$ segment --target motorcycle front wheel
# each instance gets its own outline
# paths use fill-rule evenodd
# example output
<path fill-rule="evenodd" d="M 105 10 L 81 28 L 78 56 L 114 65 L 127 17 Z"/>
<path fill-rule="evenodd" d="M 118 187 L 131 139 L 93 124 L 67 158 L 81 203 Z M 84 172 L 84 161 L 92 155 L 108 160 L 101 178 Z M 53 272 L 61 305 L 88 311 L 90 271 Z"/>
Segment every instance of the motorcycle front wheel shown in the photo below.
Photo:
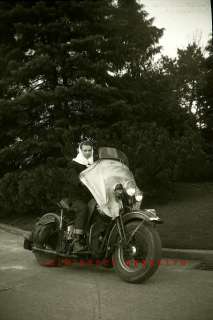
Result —
<path fill-rule="evenodd" d="M 126 224 L 125 227 L 127 238 L 127 245 L 119 243 L 114 253 L 114 265 L 115 269 L 118 274 L 124 281 L 132 283 L 141 283 L 145 281 L 151 277 L 157 270 L 160 263 L 161 255 L 161 241 L 158 233 L 156 229 L 153 225 L 145 224 L 141 224 L 141 220 L 135 220 L 137 221 L 132 221 Z"/>

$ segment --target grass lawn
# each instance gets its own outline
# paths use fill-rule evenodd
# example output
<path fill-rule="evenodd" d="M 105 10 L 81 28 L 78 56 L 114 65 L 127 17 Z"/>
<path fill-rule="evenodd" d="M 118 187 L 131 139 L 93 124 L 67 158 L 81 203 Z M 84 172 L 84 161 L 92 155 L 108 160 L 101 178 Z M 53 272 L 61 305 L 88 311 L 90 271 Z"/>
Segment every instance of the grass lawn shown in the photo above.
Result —
<path fill-rule="evenodd" d="M 164 224 L 158 225 L 158 229 L 161 237 L 163 247 L 171 248 L 190 249 L 213 249 L 213 183 L 202 183 L 198 184 L 180 183 L 181 184 L 176 184 L 175 191 L 173 198 L 168 204 L 154 206 L 160 217 L 164 220 Z M 0 223 L 7 223 L 30 231 L 36 219 L 35 217 L 25 217 L 0 218 Z"/>
<path fill-rule="evenodd" d="M 156 207 L 160 217 L 164 220 L 164 224 L 159 225 L 158 229 L 162 240 L 162 247 L 188 249 L 213 249 L 213 183 L 188 184 L 184 183 L 176 184 L 176 188 L 173 199 L 167 205 L 160 205 Z"/>

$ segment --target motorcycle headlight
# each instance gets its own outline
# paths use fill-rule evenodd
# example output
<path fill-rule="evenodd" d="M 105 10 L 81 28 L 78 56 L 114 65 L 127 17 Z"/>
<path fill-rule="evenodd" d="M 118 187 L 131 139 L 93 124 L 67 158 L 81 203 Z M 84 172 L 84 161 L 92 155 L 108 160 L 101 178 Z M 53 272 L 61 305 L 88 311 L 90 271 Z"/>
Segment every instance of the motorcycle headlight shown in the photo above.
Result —
<path fill-rule="evenodd" d="M 136 192 L 136 186 L 134 181 L 130 180 L 131 181 L 127 181 L 125 184 L 125 188 L 126 192 L 129 196 L 134 196 Z"/>
<path fill-rule="evenodd" d="M 141 191 L 139 194 L 138 192 L 135 196 L 135 198 L 137 202 L 141 202 L 143 198 L 143 194 Z"/>
<path fill-rule="evenodd" d="M 134 196 L 136 191 L 137 190 L 133 187 L 130 187 L 126 189 L 127 194 L 130 196 Z"/>

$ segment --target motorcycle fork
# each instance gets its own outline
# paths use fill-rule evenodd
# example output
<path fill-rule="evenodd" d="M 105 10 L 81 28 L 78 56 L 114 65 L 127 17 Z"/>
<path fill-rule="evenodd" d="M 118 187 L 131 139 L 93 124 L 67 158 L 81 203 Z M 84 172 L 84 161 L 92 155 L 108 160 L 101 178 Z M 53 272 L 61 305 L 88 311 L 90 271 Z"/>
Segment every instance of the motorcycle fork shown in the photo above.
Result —
<path fill-rule="evenodd" d="M 120 238 L 120 242 L 124 245 L 128 246 L 130 243 L 132 239 L 136 233 L 145 222 L 145 220 L 142 220 L 134 230 L 133 230 L 128 239 L 126 233 L 124 223 L 123 224 L 122 212 L 120 212 L 119 215 L 116 220 L 116 224 L 117 228 Z"/>
<path fill-rule="evenodd" d="M 119 215 L 116 219 L 116 224 L 118 232 L 120 238 L 120 242 L 122 245 L 126 245 L 127 243 L 127 238 L 124 224 L 122 216 L 122 210 L 120 210 Z"/>

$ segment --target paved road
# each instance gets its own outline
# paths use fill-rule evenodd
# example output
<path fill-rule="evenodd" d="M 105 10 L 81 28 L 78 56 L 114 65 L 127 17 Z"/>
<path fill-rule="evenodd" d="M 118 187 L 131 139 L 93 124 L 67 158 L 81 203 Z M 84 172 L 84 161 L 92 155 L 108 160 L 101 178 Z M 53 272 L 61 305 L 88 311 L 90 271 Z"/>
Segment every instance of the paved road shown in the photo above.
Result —
<path fill-rule="evenodd" d="M 208 320 L 213 319 L 213 275 L 211 271 L 200 271 L 193 268 L 196 262 L 189 262 L 184 266 L 178 261 L 173 265 L 167 265 L 165 261 L 154 276 L 144 284 L 137 285 L 125 283 L 118 278 L 114 271 L 94 266 L 84 266 L 76 265 L 59 268 L 46 268 L 39 266 L 31 252 L 22 249 L 23 238 L 0 229 L 0 320 L 71 320 L 75 319 L 84 320 L 135 320 L 139 319 L 150 320 Z"/>

